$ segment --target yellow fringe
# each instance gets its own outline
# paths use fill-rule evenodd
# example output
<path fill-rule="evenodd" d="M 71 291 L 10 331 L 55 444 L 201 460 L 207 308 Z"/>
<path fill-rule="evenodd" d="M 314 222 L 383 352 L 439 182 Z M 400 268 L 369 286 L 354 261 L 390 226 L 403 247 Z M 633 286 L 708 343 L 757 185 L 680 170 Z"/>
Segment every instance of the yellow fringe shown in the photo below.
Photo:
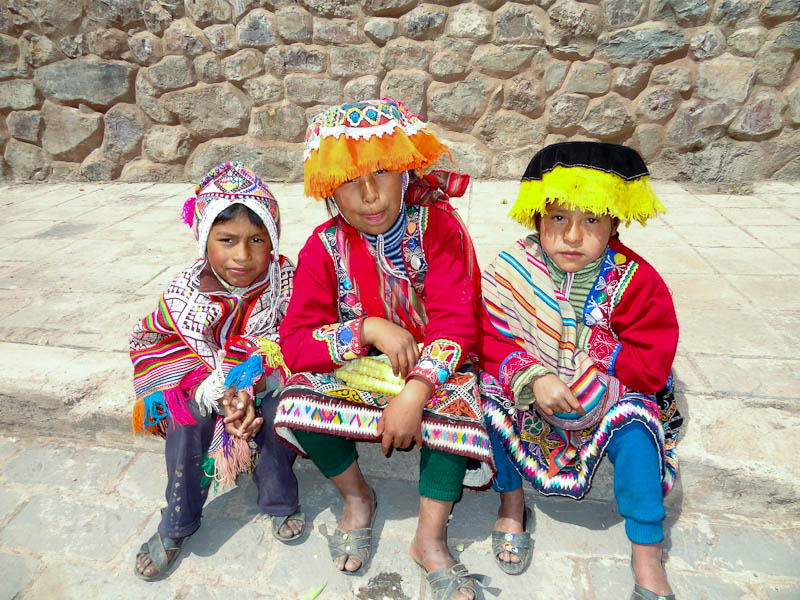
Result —
<path fill-rule="evenodd" d="M 345 182 L 378 170 L 417 170 L 427 167 L 448 152 L 448 148 L 443 144 L 429 131 L 423 129 L 409 137 L 405 132 L 398 128 L 391 134 L 363 139 L 351 139 L 343 134 L 336 137 L 327 137 L 322 139 L 319 149 L 312 152 L 305 162 L 304 172 L 305 192 L 306 196 L 321 199 L 331 196 L 336 188 Z"/>
<path fill-rule="evenodd" d="M 509 214 L 514 219 L 525 226 L 535 229 L 535 216 L 546 214 L 546 206 L 548 202 L 558 202 L 570 209 L 576 208 L 600 215 L 608 214 L 629 225 L 634 220 L 644 224 L 646 220 L 666 211 L 651 188 L 648 176 L 643 176 L 628 182 L 614 174 L 586 167 L 568 167 L 558 166 L 543 175 L 542 180 L 522 180 L 518 197 Z"/>

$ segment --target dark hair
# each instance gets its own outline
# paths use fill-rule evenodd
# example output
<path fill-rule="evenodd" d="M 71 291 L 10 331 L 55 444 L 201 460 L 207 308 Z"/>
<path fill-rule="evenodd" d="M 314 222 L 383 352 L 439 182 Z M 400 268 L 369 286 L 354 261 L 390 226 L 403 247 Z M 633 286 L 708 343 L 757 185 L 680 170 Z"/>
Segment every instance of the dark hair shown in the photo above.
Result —
<path fill-rule="evenodd" d="M 235 203 L 223 210 L 215 219 L 212 224 L 212 226 L 226 222 L 236 218 L 243 213 L 246 215 L 251 224 L 266 228 L 264 223 L 260 217 L 255 212 L 245 205 L 240 203 Z"/>
<path fill-rule="evenodd" d="M 339 210 L 333 197 L 331 196 L 324 199 L 326 211 L 329 217 L 333 218 L 339 214 Z"/>

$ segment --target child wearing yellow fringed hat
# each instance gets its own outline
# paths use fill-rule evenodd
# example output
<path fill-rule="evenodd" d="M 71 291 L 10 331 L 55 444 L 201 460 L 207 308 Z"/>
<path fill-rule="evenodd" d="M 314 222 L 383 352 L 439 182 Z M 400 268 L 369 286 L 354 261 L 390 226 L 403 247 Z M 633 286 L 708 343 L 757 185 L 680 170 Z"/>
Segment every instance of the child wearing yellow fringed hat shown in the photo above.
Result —
<path fill-rule="evenodd" d="M 271 427 L 277 403 L 277 393 L 287 374 L 277 344 L 279 325 L 287 310 L 295 268 L 279 251 L 280 220 L 278 203 L 263 180 L 238 161 L 217 165 L 197 186 L 196 195 L 184 203 L 183 220 L 194 231 L 199 258 L 174 278 L 159 300 L 158 307 L 135 326 L 130 341 L 136 397 L 132 419 L 134 432 L 164 436 L 167 479 L 166 501 L 157 530 L 137 553 L 134 573 L 148 582 L 166 577 L 186 541 L 200 526 L 202 510 L 211 486 L 233 484 L 239 473 L 252 470 L 258 493 L 259 510 L 271 517 L 272 534 L 284 543 L 299 538 L 304 529 L 304 514 L 299 510 L 297 481 L 292 469 L 296 453 L 276 438 Z"/>
<path fill-rule="evenodd" d="M 620 222 L 645 221 L 664 210 L 651 188 L 645 164 L 635 150 L 619 145 L 594 142 L 567 142 L 549 145 L 532 157 L 510 216 L 536 231 L 497 257 L 482 275 L 484 302 L 478 348 L 482 368 L 483 407 L 498 472 L 493 488 L 501 494 L 501 506 L 493 537 L 493 551 L 501 569 L 514 575 L 523 571 L 530 560 L 531 540 L 526 528 L 522 476 L 543 494 L 580 498 L 588 491 L 596 466 L 605 453 L 614 464 L 614 493 L 631 543 L 636 582 L 633 599 L 674 598 L 661 564 L 663 497 L 676 478 L 675 442 L 681 421 L 671 390 L 671 367 L 678 341 L 678 323 L 669 290 L 654 268 L 620 241 L 617 231 Z"/>
<path fill-rule="evenodd" d="M 293 374 L 282 394 L 275 423 L 276 431 L 312 460 L 322 473 L 332 481 L 342 495 L 345 510 L 328 544 L 335 567 L 349 574 L 359 570 L 368 562 L 373 545 L 372 528 L 379 500 L 360 472 L 354 440 L 380 443 L 387 456 L 393 448 L 420 447 L 420 511 L 416 533 L 410 547 L 412 558 L 424 567 L 435 599 L 473 599 L 476 577 L 452 557 L 446 544 L 446 526 L 453 502 L 461 496 L 462 486 L 488 487 L 492 476 L 491 451 L 483 422 L 475 367 L 467 358 L 475 343 L 480 296 L 480 277 L 471 240 L 448 198 L 464 194 L 469 177 L 446 171 L 421 172 L 448 151 L 417 116 L 409 113 L 399 101 L 383 99 L 346 104 L 329 109 L 311 120 L 305 143 L 305 194 L 327 201 L 335 216 L 316 228 L 300 253 L 294 294 L 280 330 L 285 359 Z M 371 375 L 351 377 L 359 365 L 382 364 L 365 356 L 382 353 L 397 380 L 394 388 L 364 385 Z M 483 467 L 466 470 L 470 457 Z"/>

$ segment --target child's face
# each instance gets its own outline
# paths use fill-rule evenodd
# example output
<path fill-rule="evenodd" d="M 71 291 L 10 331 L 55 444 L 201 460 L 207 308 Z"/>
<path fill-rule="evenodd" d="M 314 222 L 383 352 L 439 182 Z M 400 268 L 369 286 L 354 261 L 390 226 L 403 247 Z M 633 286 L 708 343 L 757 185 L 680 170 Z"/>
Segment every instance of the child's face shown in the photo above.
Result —
<path fill-rule="evenodd" d="M 212 225 L 207 244 L 207 253 L 208 259 L 215 272 L 229 284 L 236 287 L 249 287 L 259 275 L 265 271 L 269 263 L 272 250 L 271 241 L 265 227 L 253 224 L 244 213 L 240 213 L 234 219 Z"/>
<path fill-rule="evenodd" d="M 397 171 L 379 171 L 356 178 L 341 185 L 333 191 L 333 196 L 338 209 L 347 221 L 359 231 L 375 235 L 384 233 L 393 225 L 397 218 L 399 213 L 402 195 L 402 186 L 401 173 Z"/>
<path fill-rule="evenodd" d="M 565 272 L 577 272 L 603 255 L 610 237 L 616 233 L 618 221 L 607 214 L 600 216 L 576 208 L 569 210 L 560 204 L 551 202 L 546 207 L 547 213 L 540 218 L 539 224 L 540 242 L 545 253 Z"/>

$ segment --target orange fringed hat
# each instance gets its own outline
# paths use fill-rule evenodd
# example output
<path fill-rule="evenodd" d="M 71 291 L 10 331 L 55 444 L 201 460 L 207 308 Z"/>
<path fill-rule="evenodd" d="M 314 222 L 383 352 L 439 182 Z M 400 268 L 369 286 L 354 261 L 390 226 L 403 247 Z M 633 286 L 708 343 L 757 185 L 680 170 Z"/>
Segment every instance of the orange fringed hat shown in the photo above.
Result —
<path fill-rule="evenodd" d="M 417 170 L 427 167 L 448 152 L 448 148 L 437 139 L 418 115 L 410 114 L 401 102 L 388 98 L 341 104 L 312 117 L 306 132 L 304 154 L 304 176 L 306 196 L 322 199 L 332 196 L 333 190 L 345 182 L 378 170 Z"/>

